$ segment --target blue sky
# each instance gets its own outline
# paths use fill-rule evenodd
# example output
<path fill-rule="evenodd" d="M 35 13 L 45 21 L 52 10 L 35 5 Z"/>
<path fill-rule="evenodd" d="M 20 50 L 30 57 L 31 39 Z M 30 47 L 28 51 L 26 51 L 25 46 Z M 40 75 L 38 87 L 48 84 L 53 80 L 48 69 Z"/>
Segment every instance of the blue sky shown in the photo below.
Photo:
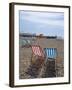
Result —
<path fill-rule="evenodd" d="M 19 24 L 20 28 L 19 26 L 20 30 L 20 33 L 33 33 L 34 34 L 35 33 L 39 35 L 39 34 L 43 34 L 47 36 L 55 36 L 64 37 L 64 13 L 62 12 L 44 12 L 30 11 L 19 11 L 19 18 L 20 26 Z"/>

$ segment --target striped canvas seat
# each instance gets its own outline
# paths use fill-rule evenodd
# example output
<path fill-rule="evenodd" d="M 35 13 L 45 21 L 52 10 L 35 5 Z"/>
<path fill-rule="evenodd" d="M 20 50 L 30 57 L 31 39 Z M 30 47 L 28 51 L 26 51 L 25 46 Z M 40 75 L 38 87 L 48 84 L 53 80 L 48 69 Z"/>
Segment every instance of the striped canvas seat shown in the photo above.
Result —
<path fill-rule="evenodd" d="M 38 55 L 39 56 L 44 57 L 44 54 L 41 47 L 37 45 L 32 45 L 32 50 L 34 55 Z"/>
<path fill-rule="evenodd" d="M 46 57 L 49 58 L 56 59 L 57 53 L 57 49 L 55 48 L 44 48 L 45 54 L 46 52 Z"/>
<path fill-rule="evenodd" d="M 32 56 L 32 63 L 35 67 L 36 65 L 36 69 L 37 67 L 38 69 L 41 68 L 44 62 L 44 58 L 45 60 L 44 55 L 42 48 L 38 45 L 32 45 L 32 53 L 33 51 Z"/>

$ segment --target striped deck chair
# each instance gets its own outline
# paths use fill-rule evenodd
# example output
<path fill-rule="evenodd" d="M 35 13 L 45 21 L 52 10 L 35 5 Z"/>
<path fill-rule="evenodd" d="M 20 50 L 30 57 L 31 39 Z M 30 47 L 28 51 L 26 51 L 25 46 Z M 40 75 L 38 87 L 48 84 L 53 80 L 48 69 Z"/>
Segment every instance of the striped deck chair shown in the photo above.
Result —
<path fill-rule="evenodd" d="M 39 56 L 44 57 L 44 55 L 43 51 L 41 47 L 37 45 L 32 45 L 32 50 L 34 55 L 38 55 Z"/>
<path fill-rule="evenodd" d="M 38 60 L 40 61 L 38 61 L 41 65 L 43 63 L 44 59 L 45 58 L 44 53 L 42 49 L 39 45 L 33 45 L 31 46 L 32 48 L 32 53 L 33 51 L 32 58 L 32 62 L 36 62 Z M 35 59 L 36 57 L 36 60 Z"/>
<path fill-rule="evenodd" d="M 44 55 L 43 51 L 41 47 L 37 45 L 33 45 L 31 46 L 32 50 L 32 59 L 30 60 L 32 60 L 31 64 L 28 69 L 26 73 L 34 78 L 38 77 L 39 74 L 42 67 L 44 63 Z"/>

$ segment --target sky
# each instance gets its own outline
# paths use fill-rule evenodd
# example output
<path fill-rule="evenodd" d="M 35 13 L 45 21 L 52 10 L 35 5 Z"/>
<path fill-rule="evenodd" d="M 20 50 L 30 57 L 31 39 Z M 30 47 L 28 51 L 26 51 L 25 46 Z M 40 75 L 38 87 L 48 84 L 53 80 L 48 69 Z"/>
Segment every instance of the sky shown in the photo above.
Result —
<path fill-rule="evenodd" d="M 45 12 L 41 11 L 29 11 L 25 10 L 23 11 L 19 11 L 19 23 L 20 33 L 30 33 L 35 34 L 36 32 L 37 35 L 42 34 L 44 34 L 44 36 L 55 36 L 62 37 L 63 39 L 64 35 L 64 13 L 62 12 L 47 12 L 43 11 Z"/>

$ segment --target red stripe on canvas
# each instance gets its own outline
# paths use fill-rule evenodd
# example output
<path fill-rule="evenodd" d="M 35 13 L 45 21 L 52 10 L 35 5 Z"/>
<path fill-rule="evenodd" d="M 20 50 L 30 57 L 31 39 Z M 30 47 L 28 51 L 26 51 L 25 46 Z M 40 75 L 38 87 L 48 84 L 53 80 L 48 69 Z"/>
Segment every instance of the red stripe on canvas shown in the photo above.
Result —
<path fill-rule="evenodd" d="M 32 46 L 32 50 L 34 54 L 40 56 L 44 57 L 44 55 L 40 47 L 38 46 Z"/>

